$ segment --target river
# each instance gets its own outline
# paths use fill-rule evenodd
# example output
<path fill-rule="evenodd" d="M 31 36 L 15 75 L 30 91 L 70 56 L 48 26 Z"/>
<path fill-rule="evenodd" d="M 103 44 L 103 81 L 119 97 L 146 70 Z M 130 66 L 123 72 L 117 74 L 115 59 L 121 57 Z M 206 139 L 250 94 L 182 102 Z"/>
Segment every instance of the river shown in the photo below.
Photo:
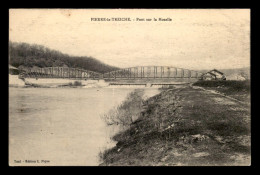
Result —
<path fill-rule="evenodd" d="M 100 116 L 104 114 L 121 103 L 126 98 L 127 94 L 134 90 L 133 88 L 15 88 L 9 87 L 9 164 L 12 166 L 39 166 L 50 165 L 67 166 L 67 165 L 74 166 L 99 165 L 99 153 L 111 147 L 115 144 L 110 138 L 118 131 L 118 128 L 113 126 L 107 126 Z M 146 96 L 152 96 L 159 92 L 156 88 L 144 88 Z"/>

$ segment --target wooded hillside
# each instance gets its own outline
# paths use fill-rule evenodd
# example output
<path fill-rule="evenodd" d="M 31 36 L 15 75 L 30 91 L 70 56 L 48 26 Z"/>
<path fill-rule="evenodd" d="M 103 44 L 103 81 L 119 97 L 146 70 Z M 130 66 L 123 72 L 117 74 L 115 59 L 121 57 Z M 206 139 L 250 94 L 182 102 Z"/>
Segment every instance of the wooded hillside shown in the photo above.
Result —
<path fill-rule="evenodd" d="M 85 56 L 84 57 L 74 56 L 70 56 L 66 54 L 64 54 L 58 51 L 50 49 L 41 45 L 35 45 L 37 44 L 32 45 L 25 43 L 9 42 L 9 64 L 10 64 L 15 67 L 18 67 L 22 65 L 26 67 L 31 67 L 36 66 L 41 67 L 62 66 L 66 66 L 76 68 L 81 68 L 101 73 L 109 72 L 110 71 L 116 70 L 119 68 L 105 64 L 98 60 L 94 58 Z"/>

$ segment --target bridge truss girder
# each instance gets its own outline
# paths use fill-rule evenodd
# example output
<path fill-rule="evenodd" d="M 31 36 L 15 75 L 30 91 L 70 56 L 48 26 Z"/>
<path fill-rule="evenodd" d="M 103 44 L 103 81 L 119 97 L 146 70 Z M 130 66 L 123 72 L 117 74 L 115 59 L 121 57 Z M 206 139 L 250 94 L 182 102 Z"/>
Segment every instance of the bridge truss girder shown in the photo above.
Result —
<path fill-rule="evenodd" d="M 58 67 L 45 67 L 43 68 L 31 68 L 23 69 L 22 73 L 24 77 L 37 78 L 60 78 L 79 79 L 98 79 L 102 78 L 102 74 L 95 72 L 87 70 L 76 68 Z"/>
<path fill-rule="evenodd" d="M 126 68 L 106 73 L 103 75 L 104 79 L 149 79 L 162 78 L 160 79 L 167 78 L 197 78 L 197 79 L 203 74 L 197 71 L 180 68 L 165 66 L 139 66 L 137 67 Z"/>

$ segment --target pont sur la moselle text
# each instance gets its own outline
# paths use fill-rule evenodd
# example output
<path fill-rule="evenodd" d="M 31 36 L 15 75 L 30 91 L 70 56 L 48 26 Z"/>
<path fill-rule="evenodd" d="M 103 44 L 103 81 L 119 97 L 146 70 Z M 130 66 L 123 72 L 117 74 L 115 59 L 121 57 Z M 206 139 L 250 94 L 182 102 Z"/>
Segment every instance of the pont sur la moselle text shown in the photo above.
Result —
<path fill-rule="evenodd" d="M 115 17 L 111 18 L 97 18 L 99 17 L 95 18 L 94 17 L 89 19 L 92 21 L 172 21 L 172 19 L 168 17 L 166 18 L 113 18 Z"/>

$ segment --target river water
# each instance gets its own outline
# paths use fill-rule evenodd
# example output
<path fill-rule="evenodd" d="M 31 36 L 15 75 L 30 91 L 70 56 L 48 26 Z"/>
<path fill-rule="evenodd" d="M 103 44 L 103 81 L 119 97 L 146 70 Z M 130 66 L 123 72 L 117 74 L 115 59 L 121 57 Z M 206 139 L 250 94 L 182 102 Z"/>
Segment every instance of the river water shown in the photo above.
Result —
<path fill-rule="evenodd" d="M 110 138 L 118 131 L 118 127 L 107 126 L 100 116 L 104 114 L 121 103 L 126 98 L 127 94 L 134 90 L 133 88 L 55 88 L 10 88 L 9 89 L 9 165 L 14 166 L 28 165 L 33 166 L 56 165 L 63 166 L 67 165 L 74 166 L 97 165 L 100 163 L 98 154 L 106 149 L 116 145 Z M 146 97 L 152 96 L 159 92 L 156 88 L 144 88 Z"/>

